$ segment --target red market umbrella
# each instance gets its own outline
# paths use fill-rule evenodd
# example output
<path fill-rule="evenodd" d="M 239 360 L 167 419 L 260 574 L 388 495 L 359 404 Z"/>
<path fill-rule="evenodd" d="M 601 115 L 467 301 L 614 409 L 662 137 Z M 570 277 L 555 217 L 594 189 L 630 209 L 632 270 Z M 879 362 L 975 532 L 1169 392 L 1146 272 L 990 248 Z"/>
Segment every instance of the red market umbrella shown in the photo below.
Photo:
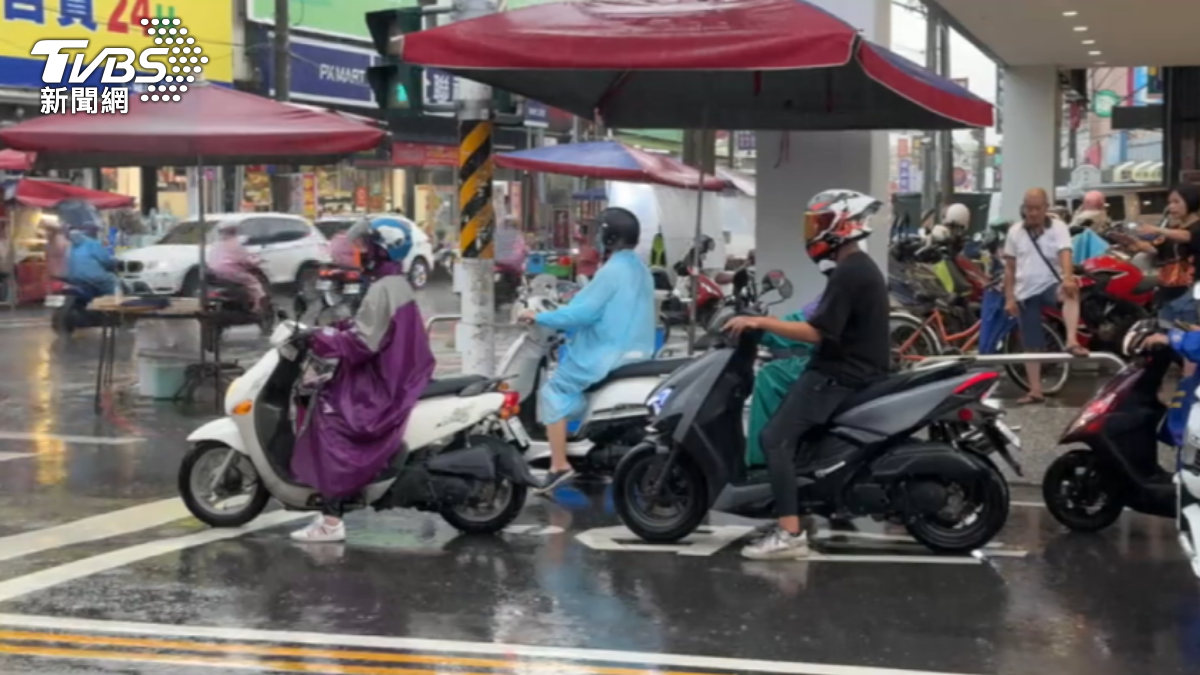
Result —
<path fill-rule="evenodd" d="M 568 176 L 641 183 L 649 183 L 691 189 L 695 189 L 701 180 L 700 172 L 667 156 L 654 154 L 613 141 L 564 144 L 499 154 L 495 158 L 496 166 L 526 171 L 551 173 Z M 721 191 L 728 187 L 726 181 L 713 176 L 705 176 L 704 190 Z"/>
<path fill-rule="evenodd" d="M 38 166 L 69 167 L 234 164 L 332 163 L 349 154 L 376 148 L 385 136 L 385 131 L 326 112 L 288 105 L 255 95 L 201 82 L 191 86 L 179 102 L 145 102 L 133 97 L 127 114 L 83 114 L 43 116 L 0 130 L 0 141 L 12 149 L 36 152 Z"/>
<path fill-rule="evenodd" d="M 95 190 L 74 185 L 52 181 L 31 179 L 18 180 L 12 198 L 22 205 L 40 208 L 53 208 L 62 202 L 70 200 L 79 200 L 87 202 L 99 209 L 108 209 L 132 207 L 135 201 L 133 197 Z"/>
<path fill-rule="evenodd" d="M 516 93 L 589 119 L 597 115 L 609 126 L 627 128 L 859 130 L 987 127 L 993 125 L 993 106 L 962 88 L 861 37 L 853 26 L 802 0 L 658 0 L 649 3 L 624 0 L 586 0 L 547 4 L 485 16 L 395 38 L 400 56 L 408 63 L 438 69 Z"/>
<path fill-rule="evenodd" d="M 28 171 L 32 168 L 35 158 L 35 154 L 6 149 L 0 150 L 0 171 L 4 171 L 21 172 Z"/>

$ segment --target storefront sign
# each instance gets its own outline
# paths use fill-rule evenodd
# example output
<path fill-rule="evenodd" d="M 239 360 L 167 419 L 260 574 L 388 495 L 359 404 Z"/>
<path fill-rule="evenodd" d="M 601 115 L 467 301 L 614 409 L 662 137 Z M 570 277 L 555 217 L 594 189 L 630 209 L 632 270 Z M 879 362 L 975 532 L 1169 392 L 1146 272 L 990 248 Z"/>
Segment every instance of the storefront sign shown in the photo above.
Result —
<path fill-rule="evenodd" d="M 737 152 L 755 152 L 756 148 L 756 132 L 750 131 L 737 131 L 735 134 L 735 147 Z"/>
<path fill-rule="evenodd" d="M 458 149 L 453 146 L 448 146 L 412 143 L 395 143 L 392 148 L 392 165 L 400 167 L 456 167 L 458 163 Z"/>
<path fill-rule="evenodd" d="M 524 126 L 534 128 L 542 128 L 544 129 L 549 127 L 549 109 L 546 105 L 530 99 L 525 99 L 525 105 Z"/>
<path fill-rule="evenodd" d="M 902 159 L 899 161 L 898 192 L 905 193 L 913 192 L 912 173 L 912 162 L 908 159 Z"/>
<path fill-rule="evenodd" d="M 366 76 L 368 68 L 376 63 L 377 55 L 369 49 L 326 43 L 292 36 L 290 40 L 291 97 L 299 101 L 351 105 L 372 109 L 377 107 Z M 268 89 L 273 92 L 275 79 L 273 60 L 270 50 L 257 50 L 257 62 Z M 265 31 L 265 41 L 273 40 L 273 31 Z"/>
<path fill-rule="evenodd" d="M 355 206 L 356 208 L 365 210 L 368 206 L 368 189 L 364 186 L 360 186 L 355 189 L 354 196 Z"/>
<path fill-rule="evenodd" d="M 444 105 L 454 102 L 457 91 L 457 80 L 453 75 L 436 69 L 425 69 L 423 73 L 424 77 L 423 96 L 425 105 Z"/>
<path fill-rule="evenodd" d="M 302 177 L 303 201 L 303 212 L 305 216 L 311 219 L 315 219 L 317 215 L 318 203 L 318 183 L 315 174 L 309 173 L 305 173 Z"/>
<path fill-rule="evenodd" d="M 289 0 L 289 14 L 294 28 L 307 32 L 329 35 L 344 38 L 371 39 L 364 18 L 365 13 L 374 11 L 418 6 L 418 0 Z M 273 24 L 275 0 L 247 0 L 247 17 L 251 22 Z"/>
<path fill-rule="evenodd" d="M 179 18 L 197 44 L 203 45 L 209 61 L 204 70 L 204 77 L 212 82 L 228 83 L 232 81 L 233 55 L 233 5 L 215 5 L 209 0 L 174 0 L 152 3 L 147 0 L 3 0 L 0 21 L 0 86 L 39 89 L 44 86 L 42 78 L 46 58 L 30 56 L 31 45 L 38 40 L 65 39 L 87 39 L 89 48 L 79 51 L 86 55 L 84 61 L 90 63 L 106 48 L 128 48 L 137 51 L 154 46 L 154 37 L 147 35 L 140 22 L 143 18 Z M 98 81 L 100 73 L 93 73 Z"/>

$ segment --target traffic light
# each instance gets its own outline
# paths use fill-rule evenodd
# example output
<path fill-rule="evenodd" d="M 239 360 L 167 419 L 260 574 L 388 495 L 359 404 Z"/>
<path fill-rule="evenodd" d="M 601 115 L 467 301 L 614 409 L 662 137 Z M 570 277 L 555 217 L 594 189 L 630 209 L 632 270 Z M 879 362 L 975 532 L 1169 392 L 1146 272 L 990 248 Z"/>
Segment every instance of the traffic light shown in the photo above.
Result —
<path fill-rule="evenodd" d="M 370 12 L 366 14 L 366 22 L 375 48 L 382 58 L 380 65 L 370 67 L 367 72 L 367 79 L 378 105 L 389 117 L 402 116 L 418 116 L 424 113 L 423 82 L 423 68 L 403 63 L 394 52 L 392 46 L 394 38 L 422 30 L 425 26 L 425 17 L 434 13 L 422 7 L 405 8 Z"/>

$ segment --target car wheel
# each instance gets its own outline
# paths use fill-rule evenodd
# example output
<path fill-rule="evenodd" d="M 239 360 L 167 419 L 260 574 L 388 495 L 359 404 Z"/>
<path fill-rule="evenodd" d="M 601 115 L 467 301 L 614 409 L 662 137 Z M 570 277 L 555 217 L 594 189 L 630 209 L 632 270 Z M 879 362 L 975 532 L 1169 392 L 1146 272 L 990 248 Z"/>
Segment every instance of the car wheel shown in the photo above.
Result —
<path fill-rule="evenodd" d="M 198 297 L 200 290 L 200 277 L 198 269 L 194 268 L 188 271 L 180 288 L 179 295 L 182 297 Z"/>
<path fill-rule="evenodd" d="M 409 280 L 414 289 L 419 289 L 427 285 L 429 278 L 429 264 L 424 257 L 416 257 L 413 261 L 410 267 L 409 274 Z"/>

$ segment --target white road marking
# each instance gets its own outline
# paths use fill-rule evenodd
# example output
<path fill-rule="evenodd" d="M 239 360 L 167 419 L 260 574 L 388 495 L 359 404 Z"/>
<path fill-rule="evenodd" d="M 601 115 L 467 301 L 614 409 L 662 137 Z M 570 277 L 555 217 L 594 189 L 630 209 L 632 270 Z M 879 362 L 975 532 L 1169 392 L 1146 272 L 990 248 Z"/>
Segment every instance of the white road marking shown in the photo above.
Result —
<path fill-rule="evenodd" d="M 4 452 L 0 452 L 0 462 L 24 458 L 35 456 L 35 453 Z"/>
<path fill-rule="evenodd" d="M 1045 508 L 1044 502 L 1036 501 L 1010 501 L 1010 506 L 1025 508 Z"/>
<path fill-rule="evenodd" d="M 521 524 L 519 525 L 512 525 L 505 528 L 503 533 L 515 535 L 538 536 L 552 536 L 561 534 L 565 532 L 563 528 L 556 526 L 547 526 L 537 525 Z"/>
<path fill-rule="evenodd" d="M 457 641 L 414 638 L 312 633 L 275 630 L 191 626 L 4 614 L 0 614 L 0 625 L 27 630 L 76 631 L 162 638 L 205 639 L 330 647 L 498 656 L 599 662 L 647 667 L 691 668 L 731 672 L 753 672 L 789 675 L 970 675 L 960 673 L 907 670 L 861 666 L 773 661 L 731 658 L 557 647 Z"/>
<path fill-rule="evenodd" d="M 0 562 L 44 551 L 71 545 L 99 540 L 152 528 L 188 517 L 189 513 L 181 499 L 176 498 L 154 502 L 99 515 L 43 529 L 0 538 Z"/>
<path fill-rule="evenodd" d="M 34 592 L 162 555 L 218 541 L 235 538 L 255 531 L 303 519 L 312 519 L 312 514 L 280 511 L 264 515 L 243 528 L 231 529 L 212 529 L 189 535 L 155 541 L 129 547 L 45 569 L 0 583 L 0 603 Z"/>
<path fill-rule="evenodd" d="M 617 526 L 591 529 L 576 535 L 578 541 L 590 549 L 604 551 L 671 553 L 687 556 L 711 556 L 751 532 L 754 528 L 746 526 L 727 525 L 725 526 L 703 526 L 676 544 L 659 545 L 639 542 L 638 537 L 625 527 Z"/>
<path fill-rule="evenodd" d="M 111 437 L 51 434 L 26 432 L 0 431 L 0 440 L 31 441 L 57 441 L 67 443 L 121 446 L 144 443 L 148 439 L 137 437 Z"/>

